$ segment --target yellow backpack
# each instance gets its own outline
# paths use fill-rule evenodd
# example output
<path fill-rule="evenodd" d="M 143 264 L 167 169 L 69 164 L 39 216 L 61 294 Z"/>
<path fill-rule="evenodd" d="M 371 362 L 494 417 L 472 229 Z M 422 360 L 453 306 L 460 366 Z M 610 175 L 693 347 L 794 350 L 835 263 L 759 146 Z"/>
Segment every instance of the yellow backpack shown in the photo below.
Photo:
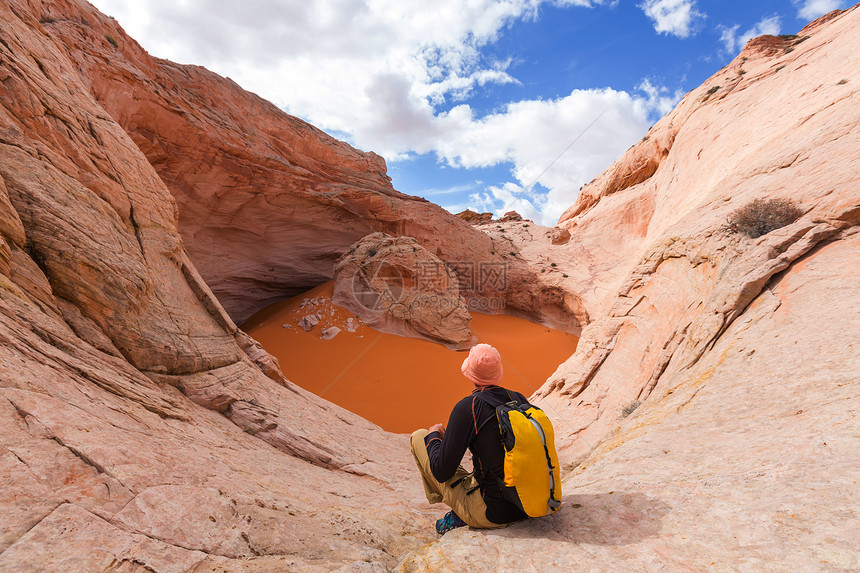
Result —
<path fill-rule="evenodd" d="M 477 397 L 495 408 L 504 453 L 504 481 L 496 476 L 504 498 L 520 507 L 529 517 L 539 517 L 553 514 L 561 505 L 561 488 L 558 457 L 554 443 L 554 431 L 551 423 L 542 410 L 528 403 L 520 404 L 509 394 L 513 401 L 505 403 L 484 393 L 476 393 Z"/>

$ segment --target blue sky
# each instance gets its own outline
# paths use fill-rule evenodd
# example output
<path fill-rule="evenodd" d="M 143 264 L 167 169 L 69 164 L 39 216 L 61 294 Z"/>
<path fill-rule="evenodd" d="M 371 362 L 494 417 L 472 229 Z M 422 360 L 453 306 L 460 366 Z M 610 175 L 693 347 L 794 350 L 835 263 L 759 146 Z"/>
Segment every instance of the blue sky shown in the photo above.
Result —
<path fill-rule="evenodd" d="M 184 63 L 199 64 L 228 77 L 287 111 L 364 150 L 371 150 L 385 156 L 395 188 L 405 193 L 423 196 L 454 212 L 467 208 L 499 214 L 511 209 L 549 226 L 574 202 L 581 186 L 605 169 L 681 98 L 737 55 L 748 38 L 763 34 L 792 34 L 823 13 L 848 6 L 847 0 L 800 0 L 743 2 L 732 0 L 436 0 L 432 2 L 403 0 L 150 0 L 94 0 L 93 5 L 114 18 L 153 55 Z"/>

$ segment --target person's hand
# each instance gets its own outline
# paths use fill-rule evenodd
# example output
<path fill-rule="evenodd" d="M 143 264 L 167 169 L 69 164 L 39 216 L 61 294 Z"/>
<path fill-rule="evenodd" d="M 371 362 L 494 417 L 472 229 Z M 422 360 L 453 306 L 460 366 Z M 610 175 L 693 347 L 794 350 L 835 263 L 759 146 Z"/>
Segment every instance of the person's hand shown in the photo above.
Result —
<path fill-rule="evenodd" d="M 437 432 L 441 435 L 439 436 L 444 436 L 445 430 L 445 428 L 443 424 L 439 423 L 434 425 L 429 428 L 429 433 Z"/>

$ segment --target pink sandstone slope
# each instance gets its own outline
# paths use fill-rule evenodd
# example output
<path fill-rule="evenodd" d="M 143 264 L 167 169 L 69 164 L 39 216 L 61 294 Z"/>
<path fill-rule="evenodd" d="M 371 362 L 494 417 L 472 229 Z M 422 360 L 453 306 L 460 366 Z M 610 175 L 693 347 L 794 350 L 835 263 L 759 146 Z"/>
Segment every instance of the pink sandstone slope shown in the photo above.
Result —
<path fill-rule="evenodd" d="M 47 5 L 14 0 L 0 6 L 0 359 L 0 571 L 86 571 L 331 570 L 357 561 L 391 567 L 404 552 L 425 542 L 431 530 L 416 507 L 421 487 L 410 481 L 412 464 L 402 440 L 284 380 L 275 363 L 233 324 L 189 260 L 177 230 L 177 204 L 137 146 L 89 94 L 63 44 L 56 44 L 41 22 Z"/>
<path fill-rule="evenodd" d="M 860 443 L 860 351 L 860 292 L 855 286 L 860 269 L 860 181 L 857 158 L 860 140 L 860 7 L 822 17 L 791 38 L 754 38 L 733 62 L 689 94 L 635 146 L 587 188 L 558 224 L 572 235 L 565 245 L 553 245 L 551 228 L 521 231 L 515 222 L 504 233 L 535 265 L 558 260 L 559 283 L 578 292 L 592 321 L 584 330 L 577 350 L 533 397 L 555 417 L 566 504 L 556 515 L 488 534 L 460 529 L 404 560 L 401 571 L 465 570 L 492 571 L 498 562 L 512 570 L 675 571 L 860 571 Z M 728 215 L 757 198 L 794 200 L 804 213 L 792 223 L 755 239 L 726 230 Z"/>

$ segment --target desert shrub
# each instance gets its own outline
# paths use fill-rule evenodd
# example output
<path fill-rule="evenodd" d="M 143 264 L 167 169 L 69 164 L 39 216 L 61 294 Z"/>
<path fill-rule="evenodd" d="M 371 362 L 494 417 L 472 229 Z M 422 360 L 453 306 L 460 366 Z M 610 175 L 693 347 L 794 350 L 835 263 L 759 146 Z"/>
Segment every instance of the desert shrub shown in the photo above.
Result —
<path fill-rule="evenodd" d="M 118 48 L 118 43 L 116 39 L 113 36 L 109 35 L 105 35 L 105 39 L 115 48 Z"/>
<path fill-rule="evenodd" d="M 634 400 L 622 408 L 621 412 L 621 416 L 624 418 L 628 417 L 631 414 L 643 403 L 639 400 Z"/>
<path fill-rule="evenodd" d="M 707 91 L 707 95 L 712 95 L 717 92 L 720 88 L 722 86 L 713 86 Z"/>
<path fill-rule="evenodd" d="M 802 215 L 803 211 L 789 199 L 764 199 L 758 198 L 729 214 L 727 227 L 730 232 L 742 233 L 752 238 L 757 238 L 793 222 Z"/>

